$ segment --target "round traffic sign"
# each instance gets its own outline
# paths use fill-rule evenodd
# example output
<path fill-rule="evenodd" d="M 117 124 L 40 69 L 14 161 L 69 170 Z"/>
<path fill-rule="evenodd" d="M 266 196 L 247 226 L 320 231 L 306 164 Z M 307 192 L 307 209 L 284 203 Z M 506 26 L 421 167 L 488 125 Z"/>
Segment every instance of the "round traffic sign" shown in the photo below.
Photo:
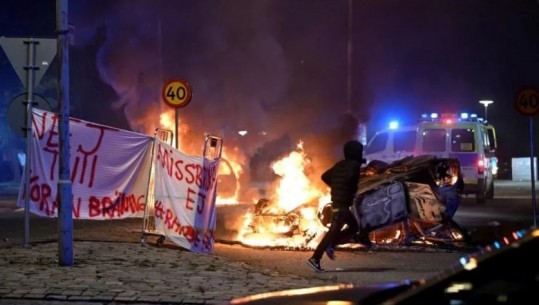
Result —
<path fill-rule="evenodd" d="M 7 110 L 8 123 L 12 130 L 17 134 L 23 137 L 27 136 L 26 135 L 25 130 L 26 123 L 27 102 L 27 93 L 22 93 L 13 98 Z M 34 93 L 33 96 L 33 107 L 48 111 L 51 111 L 51 107 L 48 101 L 42 96 L 38 94 Z"/>
<path fill-rule="evenodd" d="M 535 88 L 528 86 L 519 90 L 514 100 L 514 104 L 518 112 L 526 116 L 533 116 L 539 113 L 539 91 Z"/>
<path fill-rule="evenodd" d="M 191 99 L 192 95 L 191 90 L 189 85 L 186 81 L 182 80 L 172 80 L 165 84 L 162 89 L 162 97 L 164 102 L 170 106 L 174 108 L 181 108 L 187 106 Z"/>

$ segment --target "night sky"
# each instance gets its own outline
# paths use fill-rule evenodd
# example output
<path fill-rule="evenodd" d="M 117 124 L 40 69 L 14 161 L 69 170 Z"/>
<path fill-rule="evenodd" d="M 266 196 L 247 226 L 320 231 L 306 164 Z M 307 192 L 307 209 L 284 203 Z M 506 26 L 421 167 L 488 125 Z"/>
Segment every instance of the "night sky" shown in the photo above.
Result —
<path fill-rule="evenodd" d="M 160 99 L 161 86 L 168 80 L 178 78 L 188 80 L 193 90 L 193 101 L 180 111 L 181 121 L 196 135 L 206 132 L 222 135 L 227 143 L 242 144 L 234 142 L 236 130 L 267 131 L 266 139 L 255 139 L 244 147 L 248 155 L 265 143 L 290 137 L 294 143 L 299 138 L 312 139 L 313 147 L 341 141 L 346 112 L 367 125 L 369 136 L 386 125 L 390 119 L 399 119 L 404 124 L 413 124 L 424 112 L 475 112 L 482 116 L 485 108 L 477 102 L 483 98 L 495 101 L 488 109 L 488 120 L 497 127 L 500 159 L 509 163 L 511 157 L 530 156 L 530 119 L 519 114 L 513 107 L 514 95 L 525 85 L 539 86 L 539 2 L 535 0 L 482 0 L 466 1 L 444 0 L 353 0 L 352 27 L 349 32 L 348 0 L 209 0 L 199 1 L 115 0 L 79 0 L 69 2 L 69 22 L 75 26 L 75 44 L 70 50 L 72 115 L 83 119 L 149 134 L 159 123 L 159 114 L 168 109 Z M 55 1 L 7 0 L 0 3 L 0 37 L 54 36 Z M 6 108 L 12 96 L 24 90 L 4 55 L 0 52 L 0 108 Z M 36 90 L 54 99 L 54 71 L 53 67 Z M 351 100 L 347 96 L 349 36 L 352 48 L 351 67 Z"/>

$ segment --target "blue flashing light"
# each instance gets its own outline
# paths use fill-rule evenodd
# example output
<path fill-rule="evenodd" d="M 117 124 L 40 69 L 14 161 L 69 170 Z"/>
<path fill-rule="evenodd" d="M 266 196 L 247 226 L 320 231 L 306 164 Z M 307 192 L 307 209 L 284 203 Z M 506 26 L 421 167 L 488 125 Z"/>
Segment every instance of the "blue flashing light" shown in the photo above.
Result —
<path fill-rule="evenodd" d="M 398 121 L 390 121 L 389 125 L 389 129 L 396 129 L 400 126 L 399 125 Z"/>
<path fill-rule="evenodd" d="M 477 122 L 484 123 L 487 121 L 476 114 L 467 112 L 453 113 L 441 113 L 433 112 L 431 113 L 423 113 L 421 116 L 421 121 L 425 121 L 440 122 L 447 124 L 452 124 L 458 122 Z"/>

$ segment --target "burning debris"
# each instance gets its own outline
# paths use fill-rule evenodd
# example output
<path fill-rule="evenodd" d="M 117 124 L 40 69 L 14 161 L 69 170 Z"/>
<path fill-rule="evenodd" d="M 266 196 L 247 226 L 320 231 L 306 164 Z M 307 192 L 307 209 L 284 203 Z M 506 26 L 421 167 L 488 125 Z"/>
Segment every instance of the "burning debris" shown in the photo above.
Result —
<path fill-rule="evenodd" d="M 286 212 L 280 208 L 272 201 L 265 199 L 260 199 L 255 206 L 254 211 L 246 216 L 245 228 L 241 234 L 241 240 L 243 244 L 251 246 L 278 247 L 297 249 L 306 249 L 312 247 L 311 243 L 324 229 L 317 220 L 316 213 L 316 204 L 310 203 L 304 204 L 293 210 Z"/>
<path fill-rule="evenodd" d="M 324 228 L 317 218 L 319 202 L 327 202 L 329 195 L 327 190 L 323 191 L 315 188 L 305 173 L 311 163 L 303 151 L 303 142 L 299 141 L 295 151 L 272 163 L 271 168 L 279 178 L 274 186 L 273 196 L 269 199 L 262 198 L 257 201 L 253 210 L 245 215 L 244 225 L 239 234 L 238 240 L 248 246 L 279 247 L 301 249 L 313 248 L 312 243 L 316 242 L 319 235 L 324 232 Z"/>
<path fill-rule="evenodd" d="M 466 241 L 467 235 L 452 219 L 460 202 L 460 192 L 463 186 L 458 159 L 443 159 L 432 156 L 421 156 L 404 158 L 391 164 L 375 161 L 362 168 L 358 193 L 352 207 L 352 211 L 361 228 L 368 231 L 370 240 L 376 244 L 410 245 L 415 244 L 431 245 Z M 302 250 L 313 249 L 326 231 L 331 218 L 330 198 L 327 190 L 319 190 L 310 183 L 304 172 L 309 163 L 299 143 L 297 150 L 273 164 L 272 168 L 280 178 L 270 199 L 260 198 L 253 207 L 244 217 L 244 222 L 237 239 L 244 245 L 255 247 L 271 247 Z M 358 247 L 357 240 L 351 240 L 349 244 L 341 245 L 340 247 Z"/>

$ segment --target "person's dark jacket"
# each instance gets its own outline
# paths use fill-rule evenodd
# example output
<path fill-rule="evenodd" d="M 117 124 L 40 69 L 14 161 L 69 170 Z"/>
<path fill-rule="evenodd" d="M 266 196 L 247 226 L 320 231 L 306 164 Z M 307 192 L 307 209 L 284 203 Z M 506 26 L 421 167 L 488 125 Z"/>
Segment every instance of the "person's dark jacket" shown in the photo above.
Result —
<path fill-rule="evenodd" d="M 357 191 L 360 174 L 360 169 L 363 162 L 363 145 L 357 141 L 349 141 L 344 146 L 344 155 L 345 159 L 338 162 L 328 170 L 322 174 L 321 178 L 331 189 L 332 208 L 347 208 L 351 206 Z"/>

